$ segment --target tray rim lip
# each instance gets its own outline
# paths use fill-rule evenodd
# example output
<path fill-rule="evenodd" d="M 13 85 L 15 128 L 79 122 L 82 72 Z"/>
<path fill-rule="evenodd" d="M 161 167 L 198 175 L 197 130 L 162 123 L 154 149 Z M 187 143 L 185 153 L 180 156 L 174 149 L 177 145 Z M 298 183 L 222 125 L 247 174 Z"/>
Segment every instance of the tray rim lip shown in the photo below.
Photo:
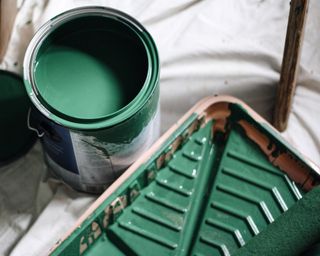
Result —
<path fill-rule="evenodd" d="M 264 125 L 270 129 L 288 145 L 290 145 L 290 150 L 293 149 L 302 157 L 303 161 L 320 175 L 320 167 L 307 157 L 295 147 L 290 144 L 282 135 L 280 132 L 275 129 L 272 125 L 245 103 L 241 100 L 232 96 L 226 95 L 216 95 L 212 96 L 208 96 L 200 100 L 192 107 L 175 123 L 141 156 L 111 185 L 97 198 L 77 220 L 73 226 L 49 249 L 48 255 L 50 255 L 66 240 L 71 236 L 73 232 L 83 224 L 106 199 L 110 196 L 143 164 L 161 147 L 172 134 L 177 131 L 182 124 L 190 118 L 193 114 L 200 115 L 206 111 L 209 108 L 218 103 L 236 104 L 241 106 L 256 122 Z"/>

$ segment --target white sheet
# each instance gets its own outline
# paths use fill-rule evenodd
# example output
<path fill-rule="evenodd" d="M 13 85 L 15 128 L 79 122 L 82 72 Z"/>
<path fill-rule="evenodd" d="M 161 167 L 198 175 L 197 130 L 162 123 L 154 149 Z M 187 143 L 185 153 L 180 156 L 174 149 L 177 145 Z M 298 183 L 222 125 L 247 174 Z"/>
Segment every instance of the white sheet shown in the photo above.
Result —
<path fill-rule="evenodd" d="M 38 0 L 24 0 L 21 4 L 8 49 L 3 62 L 0 67 L 22 74 L 22 62 L 25 49 L 35 30 L 48 19 L 70 8 L 89 4 L 108 6 L 127 12 L 144 24 L 153 36 L 158 47 L 161 60 L 161 128 L 163 132 L 194 104 L 204 96 L 215 94 L 229 94 L 241 98 L 266 118 L 270 118 L 270 114 L 274 103 L 275 88 L 278 83 L 289 8 L 289 0 L 223 0 L 177 0 L 165 1 L 137 0 L 133 1 L 125 0 L 94 1 L 84 0 L 63 1 L 55 0 L 42 1 Z M 27 156 L 0 170 L 0 255 L 44 255 L 60 236 L 73 225 L 75 221 L 92 202 L 94 197 L 72 191 L 62 184 L 44 181 L 47 174 L 46 168 L 42 161 L 41 149 L 38 143 Z M 293 144 L 315 162 L 320 165 L 320 131 L 318 118 L 320 114 L 320 52 L 318 48 L 320 37 L 318 30 L 320 23 L 320 1 L 311 0 L 297 89 L 288 128 L 284 135 Z"/>

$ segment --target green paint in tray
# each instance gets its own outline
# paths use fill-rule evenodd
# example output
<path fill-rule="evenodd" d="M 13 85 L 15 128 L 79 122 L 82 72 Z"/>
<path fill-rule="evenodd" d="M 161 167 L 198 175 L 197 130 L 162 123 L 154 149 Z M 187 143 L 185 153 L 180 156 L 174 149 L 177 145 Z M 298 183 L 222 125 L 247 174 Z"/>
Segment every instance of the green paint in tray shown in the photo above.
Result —
<path fill-rule="evenodd" d="M 256 114 L 233 98 L 220 102 L 218 98 L 213 97 L 199 103 L 189 114 L 179 121 L 175 129 L 164 135 L 162 142 L 155 146 L 120 178 L 115 185 L 109 188 L 85 215 L 76 228 L 52 249 L 52 255 L 196 255 L 234 255 L 242 247 L 258 238 L 264 232 L 303 197 L 306 191 L 319 183 L 318 170 L 306 161 L 262 120 L 253 118 Z"/>

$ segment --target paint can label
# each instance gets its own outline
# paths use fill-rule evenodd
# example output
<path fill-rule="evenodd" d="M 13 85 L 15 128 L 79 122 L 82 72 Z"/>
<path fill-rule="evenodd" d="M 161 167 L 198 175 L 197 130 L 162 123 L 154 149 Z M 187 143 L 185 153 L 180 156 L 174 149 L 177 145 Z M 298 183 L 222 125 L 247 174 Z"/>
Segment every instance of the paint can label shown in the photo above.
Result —
<path fill-rule="evenodd" d="M 123 171 L 139 157 L 142 153 L 148 149 L 159 136 L 160 130 L 160 122 L 159 109 L 154 116 L 138 135 L 131 142 L 115 143 L 111 143 L 107 141 L 103 141 L 96 137 L 83 134 L 81 132 L 68 129 L 58 125 L 48 120 L 44 122 L 45 117 L 42 116 L 41 127 L 45 134 L 42 139 L 43 146 L 45 150 L 45 158 L 47 162 L 54 174 L 76 189 L 91 192 L 95 192 L 102 191 L 112 183 L 115 179 L 121 175 Z"/>

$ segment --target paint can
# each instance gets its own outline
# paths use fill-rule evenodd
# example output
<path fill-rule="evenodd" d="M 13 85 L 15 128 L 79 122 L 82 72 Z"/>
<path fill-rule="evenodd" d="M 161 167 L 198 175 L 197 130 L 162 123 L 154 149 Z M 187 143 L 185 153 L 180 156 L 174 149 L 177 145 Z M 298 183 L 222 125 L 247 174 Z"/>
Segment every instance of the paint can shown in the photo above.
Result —
<path fill-rule="evenodd" d="M 132 163 L 150 146 L 159 135 L 159 61 L 156 46 L 151 36 L 140 23 L 128 15 L 113 9 L 101 7 L 83 7 L 67 11 L 50 20 L 38 30 L 27 49 L 24 62 L 24 76 L 26 90 L 34 106 L 29 123 L 41 138 L 46 161 L 54 174 L 75 189 L 93 193 L 100 193 L 105 189 Z"/>
<path fill-rule="evenodd" d="M 8 71 L 0 70 L 0 91 L 1 89 L 0 98 L 0 166 L 3 166 L 11 162 L 26 153 L 31 147 L 34 144 L 36 137 L 27 127 L 27 119 L 28 111 L 31 105 L 31 103 L 25 91 L 22 78 L 16 74 Z"/>

